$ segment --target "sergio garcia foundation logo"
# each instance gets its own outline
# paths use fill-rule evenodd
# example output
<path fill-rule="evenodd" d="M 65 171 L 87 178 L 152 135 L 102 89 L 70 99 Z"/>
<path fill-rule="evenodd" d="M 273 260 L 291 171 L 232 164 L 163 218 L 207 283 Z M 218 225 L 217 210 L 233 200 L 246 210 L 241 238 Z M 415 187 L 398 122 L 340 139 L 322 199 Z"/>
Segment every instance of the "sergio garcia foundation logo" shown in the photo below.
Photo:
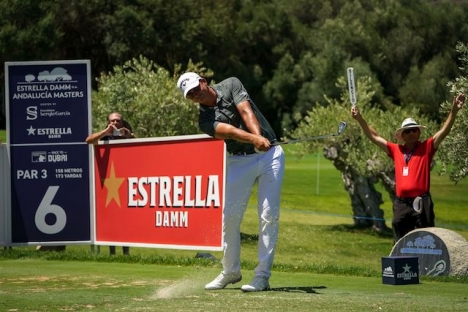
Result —
<path fill-rule="evenodd" d="M 26 109 L 26 120 L 35 120 L 39 118 L 37 117 L 59 117 L 70 116 L 72 112 L 68 111 L 61 111 L 57 110 L 54 108 L 40 108 L 39 110 L 37 106 L 28 106 Z M 42 103 L 39 105 L 44 106 L 52 106 L 57 104 L 55 103 Z"/>

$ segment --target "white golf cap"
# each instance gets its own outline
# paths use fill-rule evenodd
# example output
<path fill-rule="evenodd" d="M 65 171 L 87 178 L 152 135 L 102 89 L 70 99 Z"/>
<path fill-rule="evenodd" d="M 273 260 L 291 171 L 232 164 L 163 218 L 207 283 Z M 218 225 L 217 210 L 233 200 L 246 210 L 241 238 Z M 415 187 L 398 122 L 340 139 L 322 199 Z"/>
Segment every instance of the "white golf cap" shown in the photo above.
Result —
<path fill-rule="evenodd" d="M 402 135 L 401 135 L 404 130 L 412 128 L 418 128 L 421 130 L 427 127 L 420 125 L 412 118 L 407 118 L 402 122 L 401 126 L 402 127 L 396 130 L 395 136 L 397 140 L 403 141 Z"/>
<path fill-rule="evenodd" d="M 185 73 L 178 79 L 177 86 L 184 96 L 186 98 L 189 91 L 199 85 L 199 80 L 202 79 L 199 75 L 193 72 L 189 72 Z"/>

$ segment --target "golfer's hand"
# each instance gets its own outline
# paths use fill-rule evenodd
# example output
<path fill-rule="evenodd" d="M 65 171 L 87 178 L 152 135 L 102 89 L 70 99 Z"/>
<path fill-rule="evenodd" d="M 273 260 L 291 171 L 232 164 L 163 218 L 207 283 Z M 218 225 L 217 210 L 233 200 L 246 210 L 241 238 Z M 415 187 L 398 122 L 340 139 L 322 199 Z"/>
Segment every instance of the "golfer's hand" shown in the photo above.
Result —
<path fill-rule="evenodd" d="M 262 136 L 257 136 L 257 137 L 253 144 L 254 144 L 255 148 L 260 151 L 268 151 L 270 148 L 270 144 L 269 140 Z"/>

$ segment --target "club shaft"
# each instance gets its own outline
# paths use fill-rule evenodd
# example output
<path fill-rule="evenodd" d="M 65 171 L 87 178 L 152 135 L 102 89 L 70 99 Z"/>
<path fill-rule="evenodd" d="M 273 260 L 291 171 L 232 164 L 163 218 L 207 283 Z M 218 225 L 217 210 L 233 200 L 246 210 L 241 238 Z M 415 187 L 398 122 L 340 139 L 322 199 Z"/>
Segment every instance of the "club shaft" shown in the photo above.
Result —
<path fill-rule="evenodd" d="M 329 134 L 317 136 L 305 138 L 303 138 L 287 141 L 282 141 L 273 143 L 272 145 L 277 145 L 292 144 L 305 141 L 309 141 L 316 140 L 338 135 L 338 133 L 333 133 Z"/>
<path fill-rule="evenodd" d="M 327 138 L 329 137 L 336 136 L 342 133 L 345 129 L 347 124 L 345 123 L 347 122 L 342 121 L 339 126 L 338 131 L 339 132 L 333 133 L 305 138 L 295 139 L 293 140 L 276 142 L 272 144 L 273 146 L 275 145 L 292 144 L 305 141 L 310 141 L 314 140 Z"/>

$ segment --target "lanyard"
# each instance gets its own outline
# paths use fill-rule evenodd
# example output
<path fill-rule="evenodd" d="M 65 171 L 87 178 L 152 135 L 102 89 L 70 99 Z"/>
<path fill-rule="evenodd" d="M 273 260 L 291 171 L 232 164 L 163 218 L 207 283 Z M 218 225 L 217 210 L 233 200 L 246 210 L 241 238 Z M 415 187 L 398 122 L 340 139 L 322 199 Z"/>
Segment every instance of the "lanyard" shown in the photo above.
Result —
<path fill-rule="evenodd" d="M 410 152 L 409 154 L 406 153 L 407 149 L 406 147 L 404 150 L 404 159 L 407 166 L 416 148 L 415 146 Z"/>

